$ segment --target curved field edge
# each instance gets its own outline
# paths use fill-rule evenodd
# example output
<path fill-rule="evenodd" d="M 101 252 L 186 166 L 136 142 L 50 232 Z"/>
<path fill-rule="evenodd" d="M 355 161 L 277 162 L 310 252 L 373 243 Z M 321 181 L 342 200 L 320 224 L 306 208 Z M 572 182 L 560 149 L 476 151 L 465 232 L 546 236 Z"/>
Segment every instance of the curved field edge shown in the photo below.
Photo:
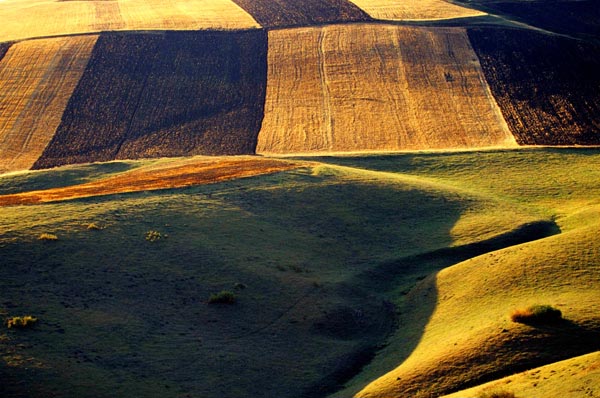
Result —
<path fill-rule="evenodd" d="M 260 28 L 257 22 L 247 13 L 230 0 L 177 0 L 166 3 L 159 0 L 95 1 L 46 1 L 24 0 L 5 0 L 0 3 L 0 17 L 3 21 L 0 31 L 0 41 L 12 41 L 33 38 L 94 33 L 99 33 L 104 31 L 137 30 L 145 31 L 152 30 L 239 30 Z"/>
<path fill-rule="evenodd" d="M 584 396 L 595 396 L 600 390 L 600 351 L 588 354 L 532 369 L 472 388 L 444 396 L 446 398 L 475 397 L 485 393 L 489 394 L 503 391 L 515 394 L 516 397 L 537 396 L 543 396 L 549 398 L 578 398 Z"/>

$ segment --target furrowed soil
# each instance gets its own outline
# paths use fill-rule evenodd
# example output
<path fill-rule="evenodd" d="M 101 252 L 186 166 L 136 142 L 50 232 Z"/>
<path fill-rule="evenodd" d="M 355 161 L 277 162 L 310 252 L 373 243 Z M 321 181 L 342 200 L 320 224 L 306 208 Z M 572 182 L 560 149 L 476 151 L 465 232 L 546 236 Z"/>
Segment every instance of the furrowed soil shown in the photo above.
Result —
<path fill-rule="evenodd" d="M 84 71 L 96 40 L 97 36 L 74 37 L 26 41 L 14 44 L 0 61 L 0 173 L 16 170 L 29 169 L 39 157 L 59 126 L 62 114 L 69 99 Z"/>
<path fill-rule="evenodd" d="M 5 0 L 0 3 L 0 13 L 3 17 L 3 22 L 0 26 L 0 41 L 7 41 L 38 37 L 96 32 L 108 30 L 176 30 L 223 29 L 229 30 L 255 28 L 259 27 L 252 17 L 230 0 L 177 0 L 166 2 L 159 0 L 76 1 L 65 1 Z"/>
<path fill-rule="evenodd" d="M 472 44 L 479 57 L 486 78 L 508 124 L 519 144 L 532 145 L 600 145 L 600 122 L 597 117 L 600 112 L 600 76 L 597 72 L 600 68 L 600 46 L 592 43 L 525 30 L 482 28 L 469 28 L 468 34 Z"/>
<path fill-rule="evenodd" d="M 85 72 L 66 109 L 57 133 L 33 168 L 44 168 L 67 164 L 130 158 L 209 154 L 214 155 L 253 154 L 262 117 L 266 80 L 266 33 L 258 30 L 238 33 L 218 32 L 167 32 L 163 34 L 105 34 L 100 36 Z"/>
<path fill-rule="evenodd" d="M 394 2 L 387 0 L 351 0 L 352 2 L 365 11 L 373 18 L 381 20 L 392 20 L 396 21 L 407 20 L 434 20 L 469 17 L 485 15 L 485 13 L 480 11 L 460 6 L 441 0 L 429 0 L 398 2 Z"/>
<path fill-rule="evenodd" d="M 115 176 L 88 183 L 60 188 L 5 195 L 0 195 L 0 206 L 21 205 L 59 201 L 87 197 L 109 195 L 120 193 L 170 189 L 210 183 L 251 176 L 273 173 L 299 167 L 303 164 L 254 157 L 250 158 L 238 156 L 234 158 L 204 158 L 162 163 L 138 168 L 129 172 L 119 174 Z"/>
<path fill-rule="evenodd" d="M 303 26 L 338 22 L 367 21 L 371 19 L 366 13 L 351 2 L 346 0 L 307 0 L 300 2 L 293 0 L 232 0 L 255 18 L 265 28 L 280 27 Z"/>
<path fill-rule="evenodd" d="M 258 141 L 257 152 L 268 154 L 310 153 L 334 151 L 381 151 L 438 148 L 460 148 L 516 145 L 487 86 L 478 61 L 463 28 L 423 28 L 361 24 L 269 31 L 268 81 L 264 119 Z"/>

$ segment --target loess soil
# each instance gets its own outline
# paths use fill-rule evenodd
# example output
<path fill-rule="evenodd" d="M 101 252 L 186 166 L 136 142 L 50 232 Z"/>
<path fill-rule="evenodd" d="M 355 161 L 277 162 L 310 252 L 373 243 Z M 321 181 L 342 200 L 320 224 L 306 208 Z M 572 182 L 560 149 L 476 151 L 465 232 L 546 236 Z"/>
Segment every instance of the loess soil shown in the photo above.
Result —
<path fill-rule="evenodd" d="M 68 105 L 56 134 L 34 167 L 39 169 L 67 164 L 130 158 L 207 154 L 216 155 L 253 154 L 262 117 L 266 79 L 266 33 L 259 31 L 234 33 L 220 32 L 168 32 L 164 34 L 147 34 L 133 35 L 107 34 L 100 37 L 84 74 Z"/>
<path fill-rule="evenodd" d="M 218 158 L 202 158 L 154 167 L 145 167 L 111 177 L 88 183 L 59 188 L 5 195 L 0 195 L 0 206 L 32 204 L 65 200 L 94 196 L 110 195 L 119 193 L 178 188 L 211 183 L 238 178 L 272 173 L 299 167 L 299 164 L 275 160 L 263 160 L 259 158 L 236 157 L 228 159 Z"/>
<path fill-rule="evenodd" d="M 482 68 L 507 122 L 519 144 L 532 145 L 600 145 L 600 122 L 597 116 L 600 112 L 600 76 L 597 71 L 600 70 L 600 46 L 563 37 L 548 35 L 531 31 L 487 28 L 474 28 L 468 30 L 470 40 L 481 61 Z"/>
<path fill-rule="evenodd" d="M 349 1 L 345 0 L 308 0 L 300 2 L 295 0 L 232 0 L 255 18 L 265 28 L 278 27 L 303 26 L 309 25 L 337 22 L 366 21 L 372 19 L 365 12 Z"/>

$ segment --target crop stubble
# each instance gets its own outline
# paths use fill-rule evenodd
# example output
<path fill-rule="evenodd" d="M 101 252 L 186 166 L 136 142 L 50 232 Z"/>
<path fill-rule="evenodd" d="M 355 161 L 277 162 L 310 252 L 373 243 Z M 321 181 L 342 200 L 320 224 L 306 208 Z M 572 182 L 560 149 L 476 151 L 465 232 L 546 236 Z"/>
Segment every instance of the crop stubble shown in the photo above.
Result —
<path fill-rule="evenodd" d="M 304 26 L 308 25 L 321 24 L 336 22 L 367 21 L 371 19 L 368 14 L 349 1 L 345 0 L 306 0 L 302 1 L 292 0 L 232 0 L 254 17 L 265 28 L 278 27 Z"/>
<path fill-rule="evenodd" d="M 538 145 L 600 145 L 600 73 L 600 46 L 582 41 L 523 30 L 473 28 L 468 30 L 469 37 L 481 61 L 483 70 L 507 122 L 519 144 Z"/>
<path fill-rule="evenodd" d="M 269 31 L 268 84 L 264 119 L 257 147 L 257 153 L 295 153 L 480 147 L 485 146 L 509 146 L 515 144 L 484 79 L 478 60 L 469 43 L 465 30 L 458 28 L 422 28 L 363 24 Z"/>
<path fill-rule="evenodd" d="M 417 0 L 401 1 L 379 0 L 349 0 L 351 1 L 366 12 L 373 18 L 383 20 L 434 20 L 469 17 L 485 15 L 483 12 L 476 10 L 459 6 L 442 0 Z"/>
<path fill-rule="evenodd" d="M 266 32 L 257 30 L 245 32 L 169 32 L 162 34 L 123 35 L 119 34 L 101 35 L 88 66 L 63 116 L 63 120 L 54 138 L 33 168 L 44 168 L 67 164 L 130 158 L 207 154 L 216 155 L 250 154 L 254 151 L 262 117 L 266 79 Z"/>
<path fill-rule="evenodd" d="M 167 2 L 160 0 L 73 1 L 0 0 L 0 42 L 28 38 L 104 31 L 109 30 L 160 30 L 169 29 L 186 30 L 209 29 L 246 29 L 259 27 L 255 20 L 247 13 L 230 0 L 175 0 Z"/>
<path fill-rule="evenodd" d="M 85 68 L 97 37 L 93 36 L 74 37 L 26 41 L 14 44 L 0 62 L 0 173 L 31 168 L 53 136 L 60 122 L 63 111 Z"/>

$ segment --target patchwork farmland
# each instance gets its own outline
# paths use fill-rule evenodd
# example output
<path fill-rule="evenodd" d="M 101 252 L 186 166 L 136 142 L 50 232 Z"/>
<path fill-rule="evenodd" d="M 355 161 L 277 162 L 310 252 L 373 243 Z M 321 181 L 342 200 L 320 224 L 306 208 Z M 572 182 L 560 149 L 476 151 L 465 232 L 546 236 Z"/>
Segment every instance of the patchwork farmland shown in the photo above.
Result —
<path fill-rule="evenodd" d="M 586 0 L 478 1 L 307 0 L 0 0 L 0 320 L 0 396 L 9 398 L 208 397 L 356 398 L 441 397 L 579 398 L 600 395 L 599 243 L 600 223 L 600 41 L 595 3 Z"/>

